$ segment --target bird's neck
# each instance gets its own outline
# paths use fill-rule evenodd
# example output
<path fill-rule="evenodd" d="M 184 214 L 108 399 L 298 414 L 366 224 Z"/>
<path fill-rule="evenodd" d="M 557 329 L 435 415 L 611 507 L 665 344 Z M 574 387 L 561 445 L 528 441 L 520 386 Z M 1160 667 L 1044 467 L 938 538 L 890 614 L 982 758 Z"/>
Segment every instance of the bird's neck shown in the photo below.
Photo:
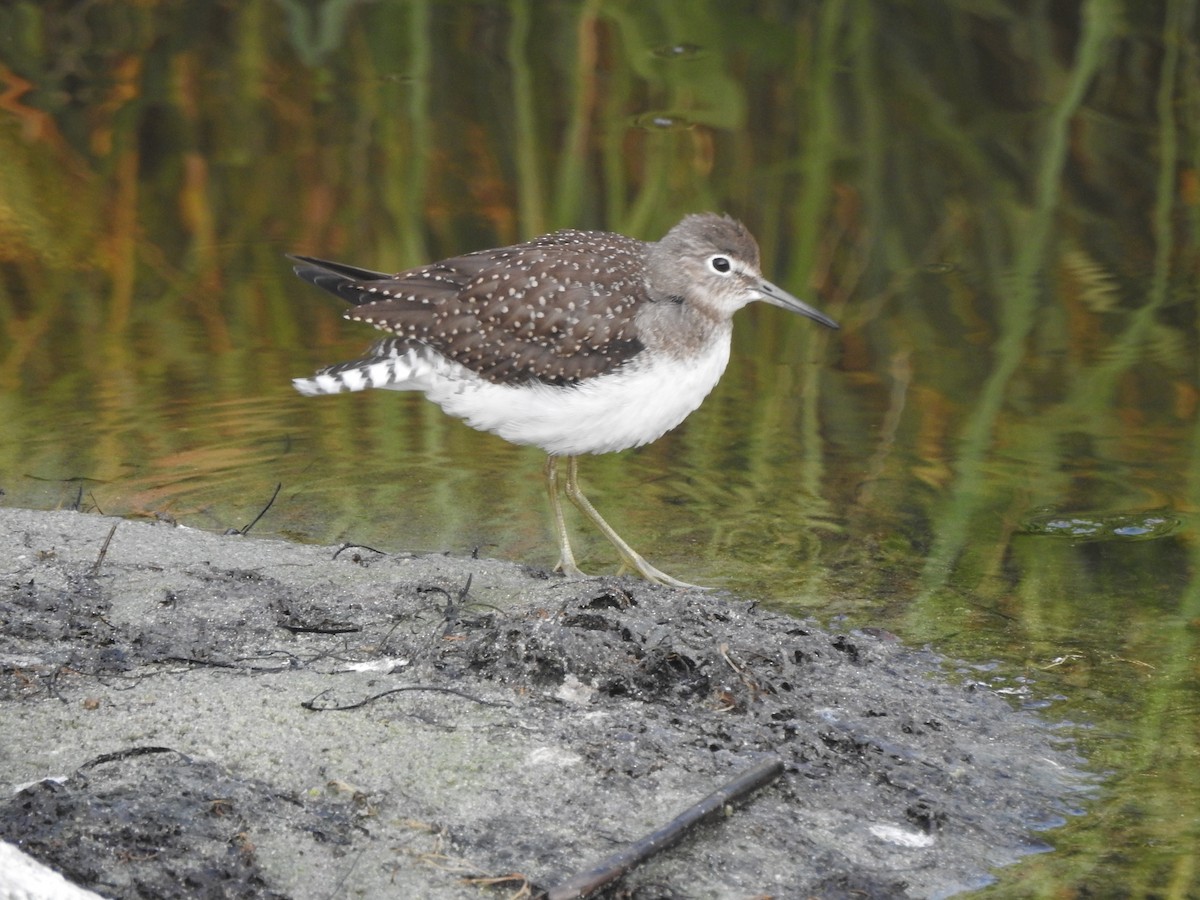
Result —
<path fill-rule="evenodd" d="M 715 343 L 731 341 L 732 323 L 730 318 L 721 316 L 712 311 L 688 302 L 659 302 L 643 304 L 637 314 L 638 336 L 644 346 L 653 352 L 669 354 L 676 357 L 696 356 Z"/>

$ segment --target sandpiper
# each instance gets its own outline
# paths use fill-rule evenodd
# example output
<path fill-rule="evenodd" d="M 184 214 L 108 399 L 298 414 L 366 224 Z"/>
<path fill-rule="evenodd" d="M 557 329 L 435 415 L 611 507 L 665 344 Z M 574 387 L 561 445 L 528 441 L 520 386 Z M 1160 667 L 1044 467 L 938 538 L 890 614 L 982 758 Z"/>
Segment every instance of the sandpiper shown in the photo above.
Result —
<path fill-rule="evenodd" d="M 712 390 L 729 362 L 733 313 L 759 299 L 837 329 L 838 323 L 762 277 L 758 244 L 742 224 L 726 216 L 700 214 L 687 216 L 656 243 L 607 232 L 563 230 L 508 247 L 470 253 L 392 275 L 304 256 L 293 256 L 297 275 L 353 304 L 345 318 L 374 326 L 392 335 L 373 344 L 362 358 L 329 366 L 293 383 L 302 394 L 313 395 L 378 388 L 421 391 L 443 411 L 513 443 L 540 447 L 547 453 L 546 480 L 560 552 L 557 569 L 568 575 L 581 575 L 571 548 L 559 493 L 558 458 L 566 457 L 565 495 L 609 538 L 626 565 L 651 582 L 691 588 L 649 564 L 602 518 L 578 486 L 577 456 L 613 452 L 648 444 L 680 424 Z"/>

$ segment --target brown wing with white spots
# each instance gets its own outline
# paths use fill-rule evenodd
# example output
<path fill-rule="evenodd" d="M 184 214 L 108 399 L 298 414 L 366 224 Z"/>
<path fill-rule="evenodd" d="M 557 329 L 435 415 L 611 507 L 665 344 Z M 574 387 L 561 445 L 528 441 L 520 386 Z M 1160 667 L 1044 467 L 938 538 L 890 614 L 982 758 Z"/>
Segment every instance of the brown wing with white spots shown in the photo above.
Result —
<path fill-rule="evenodd" d="M 618 367 L 642 350 L 633 316 L 638 305 L 647 301 L 644 291 L 645 243 L 619 235 L 601 232 L 561 231 L 510 247 L 468 254 L 391 276 L 298 256 L 297 274 L 356 305 L 346 318 L 369 323 L 396 336 L 403 343 L 422 343 L 493 382 L 511 384 L 535 380 L 553 384 L 572 384 Z"/>

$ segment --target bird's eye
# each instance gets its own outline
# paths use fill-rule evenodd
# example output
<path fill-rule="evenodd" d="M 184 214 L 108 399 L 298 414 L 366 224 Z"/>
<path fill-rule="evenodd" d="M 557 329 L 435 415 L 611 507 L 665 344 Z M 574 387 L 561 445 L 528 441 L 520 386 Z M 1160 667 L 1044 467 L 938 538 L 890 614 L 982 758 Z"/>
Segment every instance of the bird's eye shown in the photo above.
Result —
<path fill-rule="evenodd" d="M 709 258 L 709 264 L 712 270 L 720 274 L 726 274 L 730 272 L 732 268 L 730 260 L 726 257 L 722 255 L 715 255 Z"/>

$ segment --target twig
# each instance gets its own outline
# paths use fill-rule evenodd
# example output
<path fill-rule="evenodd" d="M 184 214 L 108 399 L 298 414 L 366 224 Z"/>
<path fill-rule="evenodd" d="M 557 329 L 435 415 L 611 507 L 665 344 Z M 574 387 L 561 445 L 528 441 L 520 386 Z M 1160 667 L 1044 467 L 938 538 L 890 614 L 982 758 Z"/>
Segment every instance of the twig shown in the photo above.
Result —
<path fill-rule="evenodd" d="M 545 900 L 576 900 L 587 896 L 624 875 L 656 854 L 674 845 L 691 829 L 716 815 L 728 804 L 744 798 L 752 792 L 772 782 L 782 774 L 785 765 L 779 758 L 772 758 L 759 763 L 688 809 L 665 826 L 607 858 L 592 869 L 574 876 L 546 891 Z"/>
<path fill-rule="evenodd" d="M 361 626 L 352 624 L 308 625 L 295 625 L 283 623 L 279 626 L 293 633 L 337 634 L 356 633 L 362 630 Z"/>
<path fill-rule="evenodd" d="M 300 703 L 302 707 L 311 711 L 321 712 L 328 711 L 346 711 L 356 709 L 393 694 L 410 691 L 426 691 L 446 693 L 455 695 L 482 705 L 502 707 L 511 704 L 484 700 L 452 688 L 422 685 L 409 685 L 395 688 L 372 695 L 352 704 L 333 706 L 324 706 L 318 705 L 318 701 L 327 694 L 328 690 L 322 692 L 311 699 Z"/>
<path fill-rule="evenodd" d="M 332 558 L 336 560 L 341 553 L 349 549 L 364 549 L 382 556 L 386 555 L 384 552 L 372 547 L 366 545 L 351 543 L 344 543 L 335 553 Z"/>
<path fill-rule="evenodd" d="M 271 498 L 255 518 L 247 525 L 240 529 L 231 529 L 225 534 L 246 536 L 250 531 L 261 519 L 271 507 L 274 503 L 282 487 L 282 483 L 278 483 Z"/>
<path fill-rule="evenodd" d="M 185 756 L 172 748 L 159 746 L 136 746 L 97 756 L 83 763 L 76 771 L 80 772 L 109 762 L 120 761 L 145 755 L 169 753 L 174 753 Z"/>
<path fill-rule="evenodd" d="M 89 575 L 93 577 L 99 574 L 101 567 L 109 548 L 111 541 L 120 522 L 118 519 L 112 526 L 102 545 L 97 558 L 89 571 Z"/>

